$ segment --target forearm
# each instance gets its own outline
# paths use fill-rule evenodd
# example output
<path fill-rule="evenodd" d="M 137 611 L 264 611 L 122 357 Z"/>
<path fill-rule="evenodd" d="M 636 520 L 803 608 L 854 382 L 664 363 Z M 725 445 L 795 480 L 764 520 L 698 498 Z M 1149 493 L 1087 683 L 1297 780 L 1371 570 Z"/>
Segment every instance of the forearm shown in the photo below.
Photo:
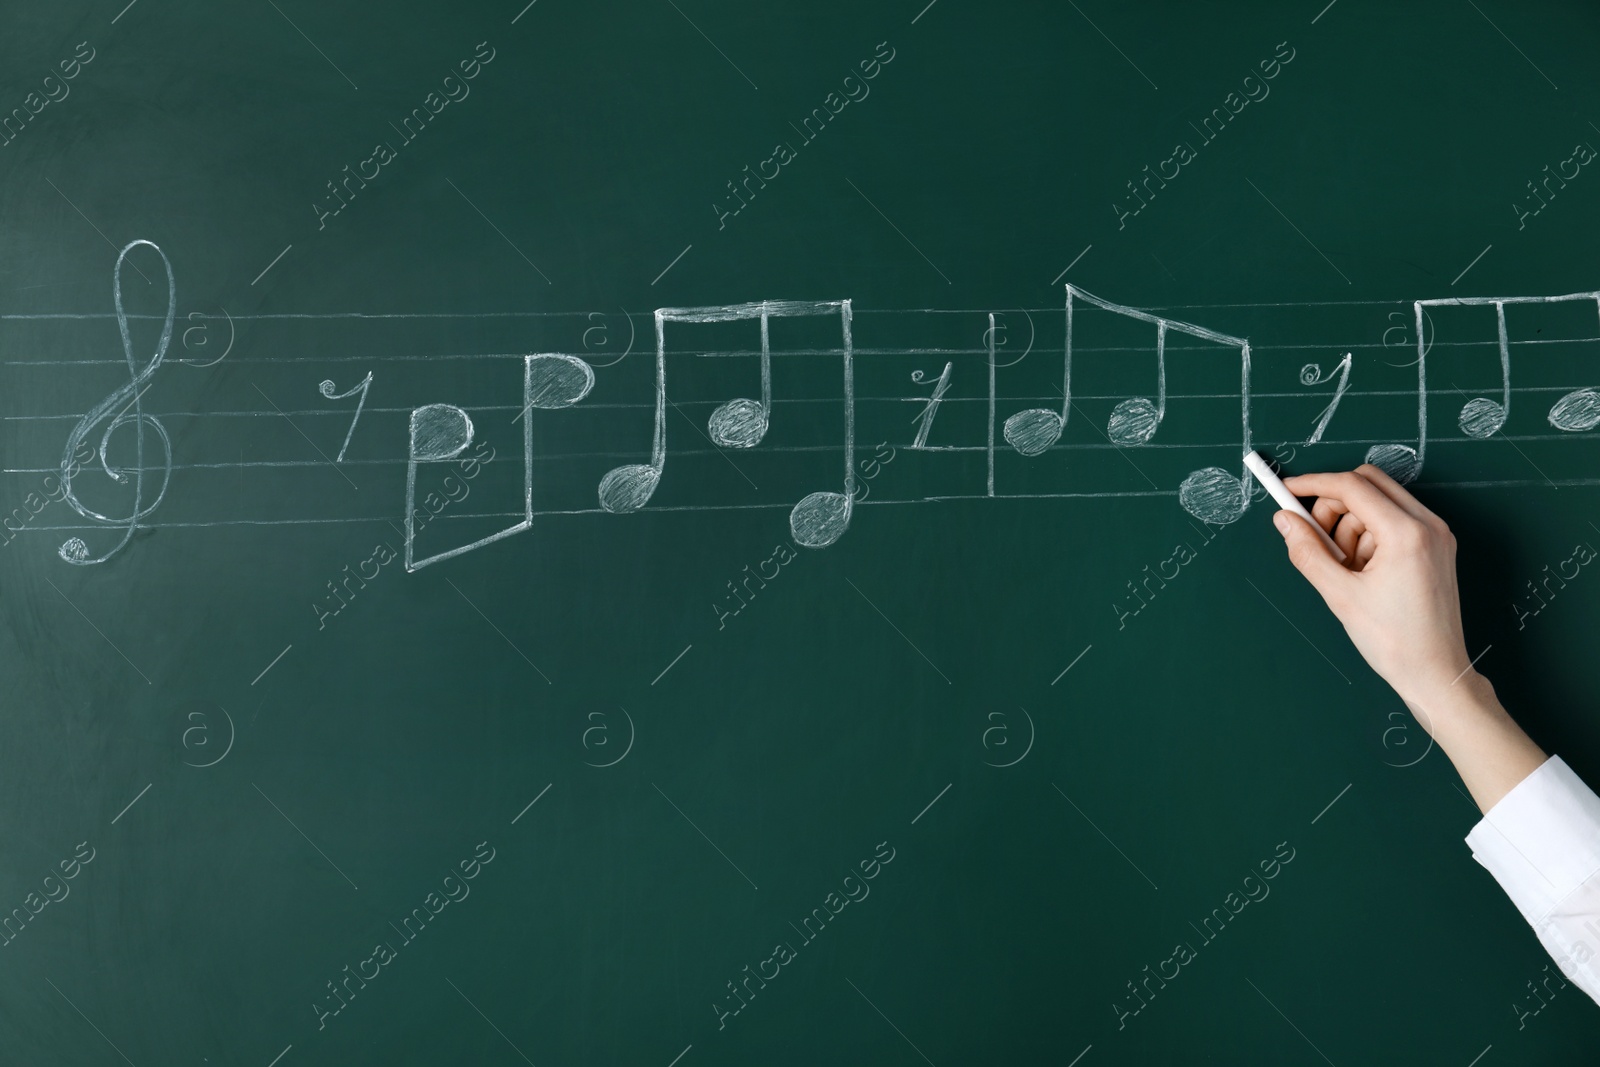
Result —
<path fill-rule="evenodd" d="M 1548 757 L 1515 722 L 1499 702 L 1489 680 L 1470 669 L 1450 687 L 1420 703 L 1407 702 L 1421 725 L 1430 733 L 1453 764 L 1481 811 L 1487 813 L 1503 796 L 1545 762 Z"/>

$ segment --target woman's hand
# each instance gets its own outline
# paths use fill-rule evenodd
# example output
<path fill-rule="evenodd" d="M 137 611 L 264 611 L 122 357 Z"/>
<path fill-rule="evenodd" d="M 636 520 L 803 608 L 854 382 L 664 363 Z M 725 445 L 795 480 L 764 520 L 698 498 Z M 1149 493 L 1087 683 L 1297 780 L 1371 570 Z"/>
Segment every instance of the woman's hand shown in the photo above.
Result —
<path fill-rule="evenodd" d="M 1296 496 L 1317 496 L 1311 513 L 1349 558 L 1340 564 L 1305 521 L 1289 511 L 1278 511 L 1273 520 L 1287 541 L 1291 563 L 1314 585 L 1365 659 L 1408 704 L 1425 708 L 1447 703 L 1443 698 L 1471 668 L 1465 645 L 1455 569 L 1456 542 L 1447 525 L 1378 467 L 1365 463 L 1353 472 L 1298 475 L 1284 480 Z"/>

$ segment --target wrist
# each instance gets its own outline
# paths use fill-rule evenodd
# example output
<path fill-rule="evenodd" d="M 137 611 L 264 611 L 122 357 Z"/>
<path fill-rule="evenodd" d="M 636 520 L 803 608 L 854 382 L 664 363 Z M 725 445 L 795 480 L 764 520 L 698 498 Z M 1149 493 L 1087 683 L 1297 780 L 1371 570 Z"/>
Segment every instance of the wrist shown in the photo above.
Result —
<path fill-rule="evenodd" d="M 1406 703 L 1456 768 L 1481 811 L 1486 813 L 1501 797 L 1546 760 L 1546 753 L 1528 737 L 1498 700 L 1490 680 L 1469 669 L 1454 683 L 1435 691 L 1418 703 Z"/>
<path fill-rule="evenodd" d="M 1443 744 L 1440 730 L 1472 721 L 1492 720 L 1507 714 L 1494 690 L 1494 684 L 1471 667 L 1449 681 L 1436 681 L 1430 685 L 1408 688 L 1399 695 L 1425 730 Z"/>

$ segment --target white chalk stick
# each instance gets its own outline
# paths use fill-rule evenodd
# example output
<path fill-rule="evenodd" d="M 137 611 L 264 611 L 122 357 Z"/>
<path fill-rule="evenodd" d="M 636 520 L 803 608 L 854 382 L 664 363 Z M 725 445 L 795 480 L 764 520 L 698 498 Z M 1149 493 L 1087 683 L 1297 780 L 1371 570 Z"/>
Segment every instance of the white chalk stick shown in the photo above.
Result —
<path fill-rule="evenodd" d="M 1346 555 L 1272 470 L 1266 460 L 1256 450 L 1244 453 L 1244 461 L 1247 467 L 1282 509 L 1290 511 L 1304 518 L 1321 537 L 1338 561 L 1342 563 L 1347 559 Z"/>

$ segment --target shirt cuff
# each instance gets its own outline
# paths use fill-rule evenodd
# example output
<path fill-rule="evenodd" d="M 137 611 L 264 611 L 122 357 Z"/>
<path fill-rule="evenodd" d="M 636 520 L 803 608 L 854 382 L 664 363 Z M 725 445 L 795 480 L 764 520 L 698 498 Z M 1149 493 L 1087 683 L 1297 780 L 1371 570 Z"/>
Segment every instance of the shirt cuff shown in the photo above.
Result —
<path fill-rule="evenodd" d="M 1568 896 L 1600 869 L 1600 798 L 1557 756 L 1552 756 L 1494 804 L 1465 838 L 1475 859 L 1492 874 L 1529 923 L 1537 928 L 1559 902 Z"/>

